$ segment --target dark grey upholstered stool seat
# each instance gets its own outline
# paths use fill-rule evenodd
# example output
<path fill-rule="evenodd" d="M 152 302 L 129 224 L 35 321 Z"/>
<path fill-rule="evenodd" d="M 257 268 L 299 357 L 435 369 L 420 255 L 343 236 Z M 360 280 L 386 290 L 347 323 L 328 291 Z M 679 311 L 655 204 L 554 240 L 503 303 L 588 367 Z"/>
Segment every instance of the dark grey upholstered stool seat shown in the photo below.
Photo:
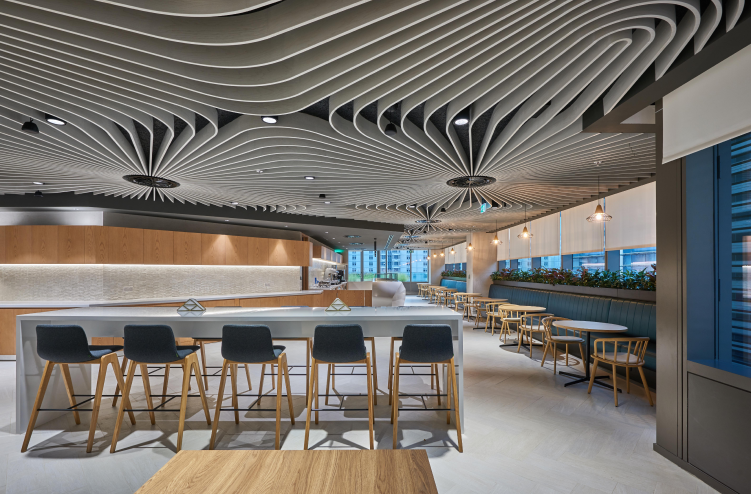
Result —
<path fill-rule="evenodd" d="M 311 416 L 311 412 L 315 411 L 315 423 L 318 424 L 319 402 L 319 387 L 318 368 L 319 364 L 365 364 L 367 380 L 368 425 L 369 424 L 370 449 L 374 449 L 373 414 L 373 387 L 371 371 L 370 353 L 367 352 L 362 327 L 355 324 L 346 324 L 342 325 L 319 325 L 315 327 L 312 351 L 312 372 L 308 400 L 304 449 L 308 449 Z M 315 409 L 313 409 L 314 393 L 315 395 Z M 352 409 L 344 409 L 348 411 L 355 411 Z"/>
<path fill-rule="evenodd" d="M 450 424 L 451 402 L 451 393 L 453 393 L 453 398 L 457 431 L 457 442 L 459 452 L 463 452 L 458 394 L 454 356 L 453 339 L 450 326 L 446 325 L 416 324 L 406 326 L 402 338 L 402 344 L 396 356 L 392 388 L 393 396 L 391 417 L 393 425 L 393 448 L 397 449 L 398 433 L 399 391 L 400 367 L 402 363 L 443 364 L 448 365 L 447 399 L 448 403 L 447 414 L 447 423 Z M 407 409 L 414 412 L 416 409 Z"/>
<path fill-rule="evenodd" d="M 194 343 L 198 343 L 198 351 L 201 357 L 200 362 L 201 360 L 202 374 L 206 392 L 209 388 L 208 381 L 209 374 L 207 369 L 220 369 L 223 367 L 209 366 L 207 365 L 205 349 L 206 345 L 214 343 L 220 343 L 223 338 L 213 337 L 207 337 L 200 336 L 196 337 L 192 337 Z M 248 366 L 246 364 L 245 367 L 246 377 L 249 389 L 252 390 L 252 385 Z M 166 389 L 167 381 L 165 378 L 165 390 L 164 394 L 166 394 Z M 169 371 L 169 366 L 167 366 L 166 374 L 168 375 Z M 217 374 L 213 374 L 215 377 Z"/>
<path fill-rule="evenodd" d="M 172 365 L 180 365 L 183 369 L 183 376 L 177 444 L 175 449 L 180 452 L 184 427 L 190 378 L 194 371 L 200 396 L 208 425 L 212 425 L 204 392 L 200 377 L 200 369 L 196 353 L 199 347 L 195 346 L 177 346 L 172 328 L 165 325 L 126 325 L 124 329 L 124 356 L 130 361 L 123 393 L 123 399 L 120 404 L 110 452 L 115 452 L 126 403 L 126 398 L 129 396 L 135 373 L 136 366 L 140 367 L 148 409 L 144 410 L 149 412 L 151 423 L 155 425 L 155 416 L 154 411 L 163 411 L 163 403 L 155 408 L 153 404 L 147 364 Z M 167 402 L 176 397 L 172 396 Z"/>
<path fill-rule="evenodd" d="M 249 364 L 260 364 L 265 368 L 266 364 L 277 365 L 279 370 L 277 376 L 278 382 L 276 386 L 276 408 L 271 410 L 260 409 L 262 394 L 260 390 L 256 400 L 246 411 L 276 411 L 276 427 L 275 448 L 280 450 L 280 434 L 282 391 L 282 376 L 285 381 L 291 424 L 295 423 L 292 398 L 290 389 L 289 374 L 284 346 L 273 344 L 270 328 L 264 325 L 224 325 L 222 339 L 222 349 L 223 363 L 210 444 L 210 449 L 214 449 L 220 411 L 234 411 L 235 423 L 239 423 L 239 413 L 237 387 L 237 371 L 238 365 Z M 228 371 L 231 372 L 232 388 L 232 408 L 222 408 L 222 402 L 225 384 Z M 257 403 L 260 407 L 252 408 Z"/>
<path fill-rule="evenodd" d="M 87 336 L 82 328 L 76 325 L 38 325 L 36 329 L 37 341 L 37 354 L 46 361 L 40 385 L 23 442 L 21 452 L 26 452 L 39 411 L 72 411 L 76 425 L 80 423 L 79 411 L 91 411 L 92 415 L 86 451 L 91 452 L 97 424 L 98 415 L 101 404 L 104 382 L 108 365 L 112 365 L 116 379 L 122 389 L 123 379 L 116 353 L 124 347 L 115 345 L 89 345 Z M 69 364 L 80 365 L 85 364 L 100 365 L 95 395 L 87 399 L 80 403 L 76 403 L 75 396 L 82 396 L 74 393 Z M 42 409 L 41 405 L 55 365 L 59 365 L 63 376 L 68 397 L 71 406 L 67 409 Z M 93 400 L 92 410 L 78 408 L 83 404 Z M 135 424 L 134 414 L 130 411 L 129 416 L 131 423 Z"/>

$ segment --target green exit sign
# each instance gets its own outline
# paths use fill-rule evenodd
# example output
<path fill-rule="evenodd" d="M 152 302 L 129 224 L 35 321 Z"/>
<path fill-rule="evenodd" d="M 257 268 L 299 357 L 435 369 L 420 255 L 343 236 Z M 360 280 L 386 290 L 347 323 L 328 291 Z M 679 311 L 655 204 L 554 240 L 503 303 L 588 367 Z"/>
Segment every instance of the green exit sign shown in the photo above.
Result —
<path fill-rule="evenodd" d="M 344 252 L 344 250 L 342 249 L 335 249 L 334 252 L 336 253 L 340 253 L 340 254 Z"/>

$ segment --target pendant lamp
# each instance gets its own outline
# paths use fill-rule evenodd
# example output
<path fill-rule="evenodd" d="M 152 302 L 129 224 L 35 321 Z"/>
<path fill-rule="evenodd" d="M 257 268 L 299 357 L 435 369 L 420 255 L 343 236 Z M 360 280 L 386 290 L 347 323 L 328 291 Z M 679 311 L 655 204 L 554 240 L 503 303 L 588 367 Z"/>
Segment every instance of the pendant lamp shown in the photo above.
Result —
<path fill-rule="evenodd" d="M 497 219 L 496 222 L 496 229 L 494 237 L 491 244 L 496 245 L 503 243 L 499 240 L 497 233 Z"/>
<path fill-rule="evenodd" d="M 527 228 L 526 223 L 526 204 L 524 205 L 525 219 L 525 225 L 522 232 L 517 236 L 520 239 L 525 240 L 530 238 L 534 235 L 530 233 Z"/>
<path fill-rule="evenodd" d="M 598 203 L 595 210 L 593 214 L 586 218 L 588 222 L 597 222 L 595 223 L 606 222 L 612 220 L 612 216 L 605 213 L 600 203 L 599 197 L 598 198 Z M 599 174 L 598 179 L 597 192 L 599 196 Z"/>

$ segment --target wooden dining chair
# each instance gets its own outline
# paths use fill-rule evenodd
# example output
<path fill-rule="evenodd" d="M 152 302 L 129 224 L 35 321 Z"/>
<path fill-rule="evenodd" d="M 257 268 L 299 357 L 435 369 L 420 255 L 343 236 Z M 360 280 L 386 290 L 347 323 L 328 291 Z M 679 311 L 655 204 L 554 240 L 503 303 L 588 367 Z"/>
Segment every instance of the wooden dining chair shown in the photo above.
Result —
<path fill-rule="evenodd" d="M 458 312 L 462 312 L 463 315 L 465 308 L 468 299 L 466 293 L 455 293 L 454 296 L 454 305 L 453 309 Z"/>
<path fill-rule="evenodd" d="M 503 312 L 501 307 L 509 304 L 506 302 L 489 302 L 485 304 L 486 311 L 485 330 L 487 333 L 489 329 L 492 335 L 494 334 L 496 327 L 496 319 L 501 320 L 503 316 Z"/>
<path fill-rule="evenodd" d="M 534 344 L 534 339 L 535 335 L 541 336 L 538 340 L 542 342 L 543 347 L 545 344 L 545 329 L 542 320 L 547 317 L 554 316 L 550 313 L 534 313 L 532 314 L 524 314 L 520 316 L 520 320 L 518 328 L 518 342 L 517 353 L 519 353 L 521 349 L 525 335 L 527 336 L 529 347 L 529 357 L 532 358 L 532 352 Z"/>
<path fill-rule="evenodd" d="M 506 342 L 506 336 L 511 336 L 511 325 L 514 325 L 517 333 L 517 339 L 519 336 L 519 326 L 521 319 L 522 312 L 513 308 L 515 307 L 511 304 L 507 306 L 501 306 L 501 310 L 503 314 L 501 318 L 502 324 L 499 336 L 499 340 L 503 339 L 504 345 Z"/>
<path fill-rule="evenodd" d="M 569 345 L 578 344 L 582 361 L 583 362 L 585 354 L 583 348 L 584 340 L 579 332 L 573 331 L 574 335 L 570 335 L 568 330 L 563 329 L 553 325 L 553 321 L 570 320 L 566 318 L 550 316 L 543 319 L 543 324 L 545 331 L 545 345 L 541 365 L 544 366 L 547 354 L 552 351 L 553 356 L 554 374 L 557 372 L 557 344 L 565 345 L 565 365 L 569 366 Z"/>
<path fill-rule="evenodd" d="M 594 361 L 587 393 L 591 393 L 599 362 L 612 365 L 612 377 L 614 393 L 614 402 L 617 408 L 618 404 L 617 366 L 622 366 L 626 368 L 626 392 L 630 393 L 629 369 L 635 366 L 639 371 L 646 395 L 650 406 L 654 406 L 643 368 L 645 362 L 644 358 L 650 338 L 646 337 L 620 337 L 618 338 L 602 338 L 594 341 Z M 607 350 L 608 345 L 612 345 L 612 351 Z"/>

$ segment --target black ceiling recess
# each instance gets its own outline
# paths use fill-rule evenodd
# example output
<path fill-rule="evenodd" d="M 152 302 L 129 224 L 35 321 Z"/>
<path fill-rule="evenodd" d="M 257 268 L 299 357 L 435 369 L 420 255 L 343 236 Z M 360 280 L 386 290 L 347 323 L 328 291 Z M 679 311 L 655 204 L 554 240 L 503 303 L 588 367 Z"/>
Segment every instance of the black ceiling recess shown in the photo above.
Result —
<path fill-rule="evenodd" d="M 175 188 L 181 186 L 178 182 L 164 178 L 141 175 L 127 175 L 122 178 L 129 182 L 147 187 L 156 188 Z"/>
<path fill-rule="evenodd" d="M 463 176 L 446 181 L 447 185 L 454 187 L 461 188 L 476 187 L 480 187 L 492 184 L 496 182 L 495 178 L 487 176 Z"/>

